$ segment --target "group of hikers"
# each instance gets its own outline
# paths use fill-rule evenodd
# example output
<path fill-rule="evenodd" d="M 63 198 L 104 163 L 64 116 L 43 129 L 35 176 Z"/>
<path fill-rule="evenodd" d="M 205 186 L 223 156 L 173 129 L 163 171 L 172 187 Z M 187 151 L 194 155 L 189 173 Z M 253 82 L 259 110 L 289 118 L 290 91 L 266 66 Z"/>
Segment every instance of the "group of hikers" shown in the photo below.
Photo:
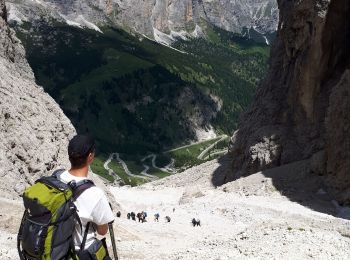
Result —
<path fill-rule="evenodd" d="M 136 221 L 136 218 L 139 220 L 137 221 L 142 223 L 147 222 L 147 213 L 144 211 L 143 211 L 136 214 L 133 212 L 127 213 L 127 219 L 130 220 Z M 160 215 L 161 214 L 157 213 L 155 214 L 154 215 L 154 220 L 155 222 L 159 222 Z M 166 222 L 170 222 L 171 220 L 172 219 L 168 216 L 165 217 Z M 121 213 L 119 210 L 117 213 L 117 217 L 119 218 L 121 217 Z"/>
<path fill-rule="evenodd" d="M 147 222 L 147 213 L 144 211 L 141 212 L 136 214 L 133 212 L 127 213 L 127 219 L 130 220 L 136 221 L 136 217 L 138 220 L 138 222 L 143 222 L 141 223 Z M 199 219 L 193 218 L 191 222 L 193 226 L 193 227 L 200 226 L 201 226 L 201 223 Z M 154 215 L 154 220 L 155 222 L 159 222 L 160 215 L 161 214 L 157 213 L 155 214 Z M 165 219 L 166 222 L 171 222 L 171 218 L 168 216 L 166 216 Z M 119 218 L 121 217 L 121 213 L 119 210 L 117 213 L 117 217 Z"/>
<path fill-rule="evenodd" d="M 201 223 L 199 219 L 197 219 L 193 218 L 191 222 L 192 222 L 193 227 L 197 226 L 201 226 Z"/>
<path fill-rule="evenodd" d="M 18 252 L 21 260 L 38 259 L 54 260 L 58 259 L 89 260 L 112 260 L 108 252 L 105 237 L 101 240 L 97 238 L 97 234 L 103 236 L 110 232 L 112 244 L 114 259 L 119 260 L 115 244 L 113 228 L 114 216 L 112 209 L 104 192 L 88 179 L 89 168 L 95 158 L 95 142 L 92 137 L 84 135 L 76 135 L 68 143 L 68 155 L 71 166 L 69 170 L 64 169 L 55 171 L 50 177 L 42 177 L 24 191 L 23 198 L 25 210 L 21 223 L 17 239 Z M 142 223 L 147 221 L 147 213 L 143 211 L 136 214 L 132 212 L 127 214 L 127 218 L 136 221 L 136 217 Z M 201 226 L 198 219 L 192 218 L 192 226 Z M 153 221 L 159 222 L 160 214 L 156 213 Z M 170 222 L 171 218 L 166 216 L 165 221 Z M 117 212 L 117 217 L 121 218 L 121 212 Z"/>
<path fill-rule="evenodd" d="M 146 222 L 147 214 L 147 213 L 143 211 L 141 212 L 140 212 L 136 214 L 134 212 L 128 213 L 127 214 L 127 219 L 131 219 L 135 221 L 136 221 L 136 217 L 138 220 L 138 222 Z M 119 211 L 117 215 L 119 218 L 120 216 L 120 212 Z M 119 213 L 119 216 L 118 215 Z"/>

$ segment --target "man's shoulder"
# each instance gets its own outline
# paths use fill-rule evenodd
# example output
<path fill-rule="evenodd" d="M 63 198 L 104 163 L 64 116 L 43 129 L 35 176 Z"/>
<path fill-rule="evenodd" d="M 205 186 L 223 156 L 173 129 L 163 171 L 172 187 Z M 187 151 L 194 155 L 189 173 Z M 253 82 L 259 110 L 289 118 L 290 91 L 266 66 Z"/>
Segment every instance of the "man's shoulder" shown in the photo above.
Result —
<path fill-rule="evenodd" d="M 91 187 L 84 191 L 85 192 L 81 195 L 88 195 L 95 198 L 95 199 L 99 199 L 103 197 L 104 195 L 104 193 L 102 189 L 96 186 L 93 186 Z"/>
<path fill-rule="evenodd" d="M 78 177 L 71 174 L 70 174 L 68 170 L 62 170 L 62 172 L 59 172 L 58 176 L 57 174 L 58 179 L 66 183 L 72 181 L 78 182 L 88 179 L 87 177 Z"/>
<path fill-rule="evenodd" d="M 111 213 L 111 211 L 108 200 L 104 192 L 101 188 L 94 186 L 90 188 L 83 192 L 79 199 L 79 201 L 80 205 L 84 205 L 83 207 L 87 208 L 91 215 L 94 223 L 99 224 L 103 224 L 109 222 L 113 219 L 113 213 Z M 106 216 L 105 215 L 110 217 L 105 221 L 102 217 Z"/>

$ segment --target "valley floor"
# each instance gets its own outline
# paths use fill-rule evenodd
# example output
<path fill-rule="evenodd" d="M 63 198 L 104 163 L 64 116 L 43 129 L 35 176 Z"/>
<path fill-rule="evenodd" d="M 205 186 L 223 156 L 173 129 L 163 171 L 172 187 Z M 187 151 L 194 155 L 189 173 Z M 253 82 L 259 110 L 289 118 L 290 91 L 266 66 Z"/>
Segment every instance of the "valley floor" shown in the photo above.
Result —
<path fill-rule="evenodd" d="M 305 179 L 307 169 L 306 162 L 301 162 L 245 177 L 219 187 L 212 185 L 220 183 L 223 174 L 226 169 L 225 162 L 216 160 L 210 161 L 181 173 L 137 187 L 109 187 L 119 205 L 123 216 L 115 220 L 115 230 L 119 255 L 119 259 L 350 259 L 350 222 L 346 210 L 335 206 L 321 189 L 317 193 L 312 189 L 317 186 L 317 181 L 312 178 Z M 15 239 L 13 235 L 16 231 L 15 225 L 20 219 L 20 205 L 16 202 L 0 200 L 1 219 L 0 223 L 1 237 L 0 259 L 16 259 Z M 145 210 L 148 215 L 148 222 L 140 223 L 127 219 L 126 214 L 131 211 L 138 212 Z M 201 220 L 201 227 L 193 227 L 190 223 L 193 217 Z M 152 220 L 155 213 L 160 213 L 159 223 Z M 165 221 L 165 216 L 171 216 L 170 224 Z M 338 214 L 342 213 L 342 219 Z"/>
<path fill-rule="evenodd" d="M 151 153 L 141 157 L 123 154 L 116 152 L 103 157 L 97 158 L 92 166 L 93 171 L 102 177 L 107 181 L 114 182 L 120 185 L 128 185 L 135 186 L 143 184 L 147 182 L 152 181 L 169 176 L 178 172 L 182 172 L 187 169 L 218 157 L 219 156 L 227 153 L 227 143 L 230 138 L 226 135 L 222 135 L 217 137 L 183 146 L 157 154 Z M 97 167 L 98 163 L 99 165 L 104 167 Z"/>

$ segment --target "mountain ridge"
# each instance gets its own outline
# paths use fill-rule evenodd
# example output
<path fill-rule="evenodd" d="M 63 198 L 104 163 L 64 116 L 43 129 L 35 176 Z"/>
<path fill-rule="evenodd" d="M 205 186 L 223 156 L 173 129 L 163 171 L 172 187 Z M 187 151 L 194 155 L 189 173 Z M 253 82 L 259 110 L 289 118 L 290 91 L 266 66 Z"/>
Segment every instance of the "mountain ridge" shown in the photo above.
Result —
<path fill-rule="evenodd" d="M 270 42 L 266 39 L 277 30 L 278 12 L 275 0 L 253 0 L 237 1 L 187 0 L 183 1 L 173 0 L 162 1 L 158 0 L 150 0 L 146 1 L 130 0 L 125 1 L 113 0 L 102 2 L 97 2 L 89 0 L 68 2 L 43 0 L 39 1 L 25 1 L 21 2 L 13 1 L 8 1 L 9 11 L 9 22 L 14 23 L 33 22 L 43 18 L 48 22 L 55 20 L 66 23 L 71 26 L 86 27 L 101 32 L 100 26 L 117 26 L 154 39 L 165 44 L 171 44 L 178 39 L 183 39 L 206 36 L 206 23 L 227 31 L 244 35 L 250 37 L 249 33 L 250 29 L 261 35 L 260 42 Z"/>

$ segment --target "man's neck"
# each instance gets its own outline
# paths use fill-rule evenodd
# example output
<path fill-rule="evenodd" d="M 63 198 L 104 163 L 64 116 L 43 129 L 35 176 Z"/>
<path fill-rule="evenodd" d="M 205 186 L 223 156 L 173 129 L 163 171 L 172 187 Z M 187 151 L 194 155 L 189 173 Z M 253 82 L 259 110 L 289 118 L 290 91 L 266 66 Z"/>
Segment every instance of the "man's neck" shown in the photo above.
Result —
<path fill-rule="evenodd" d="M 71 168 L 69 171 L 70 174 L 76 177 L 87 177 L 88 173 L 88 171 L 89 167 L 87 166 L 82 167 L 84 168 L 75 169 Z"/>

